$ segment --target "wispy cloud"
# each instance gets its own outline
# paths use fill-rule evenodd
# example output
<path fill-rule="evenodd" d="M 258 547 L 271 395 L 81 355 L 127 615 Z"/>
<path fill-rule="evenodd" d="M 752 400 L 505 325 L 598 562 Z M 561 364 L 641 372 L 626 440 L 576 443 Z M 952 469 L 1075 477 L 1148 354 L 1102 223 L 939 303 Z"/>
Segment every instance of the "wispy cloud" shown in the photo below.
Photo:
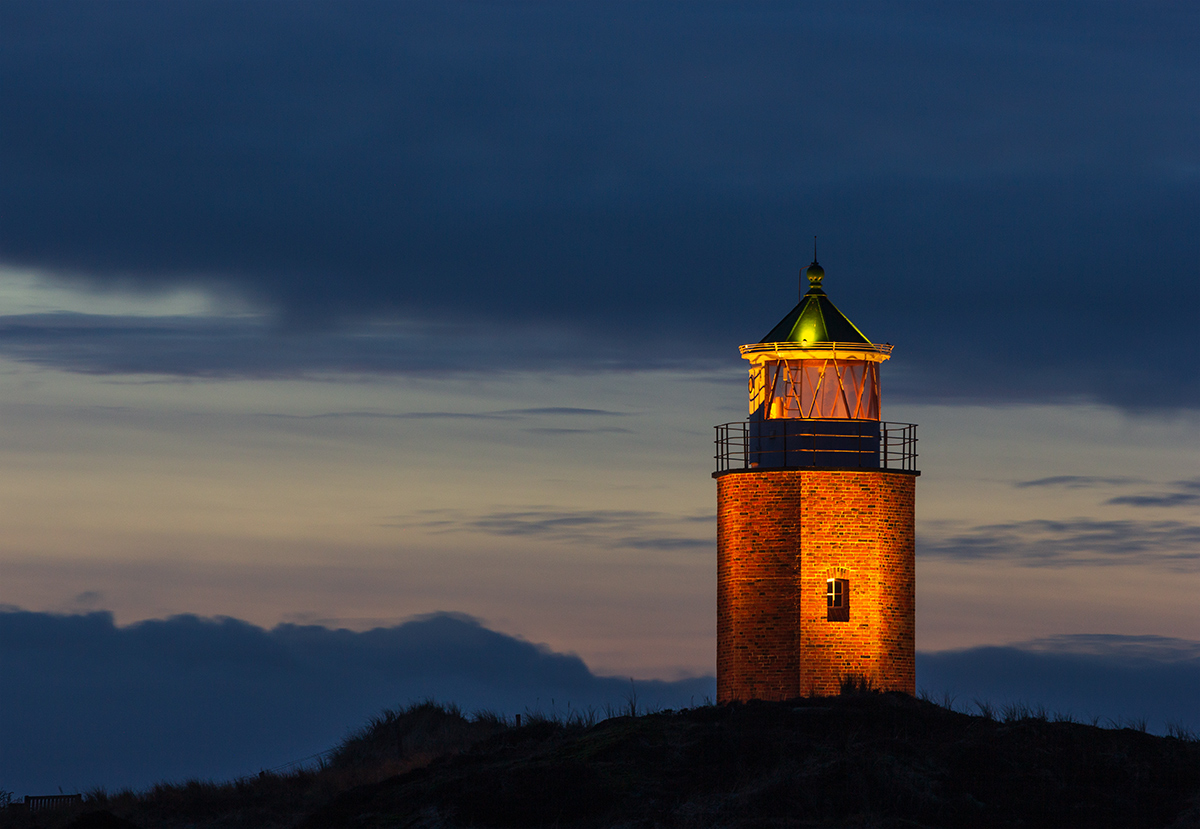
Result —
<path fill-rule="evenodd" d="M 1083 634 L 1064 634 L 1015 643 L 1009 647 L 1040 653 L 1077 654 L 1136 660 L 1150 660 L 1158 662 L 1174 662 L 1190 660 L 1200 660 L 1200 641 L 1153 635 Z"/>
<path fill-rule="evenodd" d="M 917 547 L 921 555 L 957 559 L 1002 559 L 1029 566 L 1063 567 L 1084 565 L 1157 564 L 1177 569 L 1200 570 L 1200 525 L 1176 521 L 1101 520 L 1088 517 L 1062 521 L 1034 520 L 986 525 L 957 530 L 951 525 L 931 528 L 921 534 Z"/>
<path fill-rule="evenodd" d="M 478 420 L 516 420 L 517 416 L 493 412 L 418 411 L 402 412 L 345 411 L 343 412 L 326 412 L 304 415 L 271 413 L 262 416 L 301 420 L 346 419 L 386 419 L 409 420 L 438 420 L 455 419 Z"/>
<path fill-rule="evenodd" d="M 262 315 L 123 316 L 74 313 L 44 313 L 0 316 L 0 356 L 45 368 L 96 375 L 155 375 L 183 378 L 281 378 L 338 375 L 390 375 L 473 374 L 502 371 L 544 371 L 581 372 L 673 369 L 700 370 L 731 359 L 726 345 L 711 342 L 684 350 L 657 347 L 651 340 L 629 341 L 616 334 L 581 339 L 574 331 L 510 321 L 464 339 L 451 326 L 429 321 L 357 321 L 352 325 L 333 325 L 310 328 L 286 328 Z M 597 414 L 599 410 L 548 407 L 505 410 L 494 415 Z"/>
<path fill-rule="evenodd" d="M 1106 504 L 1140 507 L 1163 507 L 1167 508 L 1196 505 L 1200 504 L 1200 478 L 1195 478 L 1176 481 L 1167 485 L 1167 491 L 1118 496 L 1108 500 Z"/>
<path fill-rule="evenodd" d="M 576 543 L 617 548 L 652 550 L 712 550 L 715 544 L 711 532 L 702 537 L 696 534 L 697 524 L 712 525 L 716 516 L 677 516 L 659 512 L 632 510 L 568 510 L 545 507 L 531 507 L 526 509 L 472 515 L 456 510 L 432 510 L 398 521 L 395 526 L 417 526 L 436 532 L 475 532 L 498 536 L 539 538 L 562 543 Z"/>
<path fill-rule="evenodd" d="M 1122 496 L 1112 498 L 1104 503 L 1114 505 L 1123 505 L 1141 507 L 1169 507 L 1186 506 L 1200 503 L 1200 494 L 1181 492 L 1169 492 L 1165 493 Z"/>
<path fill-rule="evenodd" d="M 88 590 L 79 593 L 74 596 L 72 600 L 72 604 L 81 607 L 89 608 L 97 606 L 104 598 L 103 592 L 92 590 Z"/>
<path fill-rule="evenodd" d="M 1111 477 L 1068 475 L 1062 475 L 1017 482 L 1012 485 L 1017 488 L 1048 487 L 1058 487 L 1075 489 L 1117 486 L 1123 486 L 1144 482 L 1143 479 L 1124 477 Z"/>
<path fill-rule="evenodd" d="M 423 420 L 461 419 L 474 420 L 520 420 L 539 417 L 624 417 L 630 413 L 590 408 L 549 407 L 545 408 L 511 409 L 478 412 L 426 411 L 391 412 L 381 411 L 354 411 L 326 412 L 304 415 L 271 413 L 262 416 L 301 420 L 332 419 L 380 419 Z M 524 431 L 565 432 L 610 431 L 625 432 L 630 430 L 615 427 L 575 428 L 532 427 Z"/>
<path fill-rule="evenodd" d="M 617 427 L 575 428 L 532 427 L 523 430 L 523 431 L 536 434 L 559 435 L 567 435 L 593 433 L 631 433 L 631 430 L 623 428 Z"/>
<path fill-rule="evenodd" d="M 1156 485 L 1162 488 L 1157 491 L 1115 496 L 1104 501 L 1104 505 L 1120 505 L 1138 507 L 1176 507 L 1200 504 L 1200 478 L 1191 478 Z M 1039 488 L 1091 489 L 1118 487 L 1127 487 L 1150 483 L 1143 478 L 1120 476 L 1105 477 L 1101 476 L 1063 475 L 1016 482 L 1012 485 L 1018 489 Z"/>
<path fill-rule="evenodd" d="M 502 410 L 496 414 L 533 415 L 560 415 L 583 416 L 626 416 L 631 413 L 599 409 L 570 407 L 542 407 L 540 408 L 533 408 Z"/>

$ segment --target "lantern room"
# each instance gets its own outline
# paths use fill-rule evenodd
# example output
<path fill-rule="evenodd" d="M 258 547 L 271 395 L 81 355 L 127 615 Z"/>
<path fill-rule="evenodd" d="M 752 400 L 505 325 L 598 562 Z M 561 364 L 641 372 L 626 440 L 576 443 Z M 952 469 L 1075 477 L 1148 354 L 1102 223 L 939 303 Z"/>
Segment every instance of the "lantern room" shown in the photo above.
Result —
<path fill-rule="evenodd" d="M 830 300 L 822 286 L 826 272 L 815 259 L 802 275 L 800 302 L 759 342 L 739 347 L 742 356 L 750 362 L 748 390 L 749 416 L 747 423 L 718 426 L 718 471 L 733 464 L 740 449 L 744 467 L 885 468 L 892 465 L 893 454 L 914 457 L 915 426 L 881 423 L 880 365 L 891 357 L 892 345 L 872 343 Z"/>
<path fill-rule="evenodd" d="M 751 362 L 749 384 L 749 412 L 761 419 L 842 419 L 879 421 L 880 417 L 879 377 L 878 365 L 890 357 L 891 345 L 876 345 L 870 342 L 854 324 L 834 306 L 822 288 L 825 270 L 815 261 L 804 271 L 809 287 L 796 306 L 758 343 L 740 346 L 741 355 Z"/>

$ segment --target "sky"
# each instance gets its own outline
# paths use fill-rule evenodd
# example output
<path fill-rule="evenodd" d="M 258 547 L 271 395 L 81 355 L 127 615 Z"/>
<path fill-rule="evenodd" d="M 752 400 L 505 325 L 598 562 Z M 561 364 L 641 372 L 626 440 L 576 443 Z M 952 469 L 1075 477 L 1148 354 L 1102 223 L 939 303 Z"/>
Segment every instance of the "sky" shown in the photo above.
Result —
<path fill-rule="evenodd" d="M 11 2 L 0 5 L 0 619 L 5 660 L 41 659 L 46 677 L 68 676 L 76 654 L 149 630 L 239 631 L 276 644 L 294 630 L 417 637 L 446 619 L 575 665 L 598 683 L 579 699 L 615 694 L 606 677 L 658 682 L 673 706 L 715 670 L 715 530 L 712 425 L 745 418 L 745 365 L 735 347 L 761 338 L 792 306 L 815 235 L 831 299 L 873 340 L 896 345 L 882 372 L 884 420 L 919 424 L 917 681 L 971 696 L 1040 696 L 1085 714 L 1189 720 L 1142 685 L 1119 699 L 1097 697 L 1095 672 L 1150 664 L 1172 688 L 1194 688 L 1200 649 L 1200 309 L 1200 13 L 1192 3 L 1024 2 L 935 3 L 477 2 Z M 336 722 L 258 752 L 283 762 L 395 700 L 382 690 L 338 702 Z M 429 695 L 469 692 L 436 671 L 395 687 Z M 535 704 L 497 673 L 498 707 Z M 1005 685 L 1004 676 L 1045 676 L 1052 664 L 1060 684 Z M 202 762 L 179 774 L 238 774 Z M 89 646 L 62 646 L 61 624 Z M 166 669 L 145 655 L 145 678 Z"/>

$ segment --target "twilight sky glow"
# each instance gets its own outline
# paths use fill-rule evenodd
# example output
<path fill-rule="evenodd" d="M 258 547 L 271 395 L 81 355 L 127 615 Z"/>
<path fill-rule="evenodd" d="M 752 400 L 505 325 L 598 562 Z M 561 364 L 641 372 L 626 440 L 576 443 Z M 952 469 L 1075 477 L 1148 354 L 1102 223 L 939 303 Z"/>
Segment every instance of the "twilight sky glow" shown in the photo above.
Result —
<path fill-rule="evenodd" d="M 735 347 L 759 339 L 791 306 L 816 233 L 830 297 L 871 338 L 897 345 L 883 372 L 883 418 L 920 424 L 918 650 L 928 652 L 1093 635 L 1200 640 L 1200 197 L 1200 11 L 1193 2 L 756 2 L 129 2 L 11 1 L 0 8 L 0 605 L 51 615 L 110 610 L 119 625 L 180 614 L 368 630 L 441 610 L 471 615 L 492 629 L 578 655 L 595 674 L 674 680 L 713 673 L 715 542 L 712 425 L 745 417 L 745 372 Z"/>

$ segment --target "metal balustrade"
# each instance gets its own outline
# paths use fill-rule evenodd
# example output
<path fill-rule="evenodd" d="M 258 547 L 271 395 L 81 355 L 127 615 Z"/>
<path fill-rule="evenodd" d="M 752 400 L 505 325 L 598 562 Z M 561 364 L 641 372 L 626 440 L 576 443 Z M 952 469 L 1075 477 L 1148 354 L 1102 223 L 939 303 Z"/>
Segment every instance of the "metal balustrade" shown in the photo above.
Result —
<path fill-rule="evenodd" d="M 874 421 L 775 419 L 734 422 L 716 425 L 716 469 L 717 473 L 735 470 L 791 468 L 848 468 L 879 469 L 916 472 L 916 424 Z"/>

